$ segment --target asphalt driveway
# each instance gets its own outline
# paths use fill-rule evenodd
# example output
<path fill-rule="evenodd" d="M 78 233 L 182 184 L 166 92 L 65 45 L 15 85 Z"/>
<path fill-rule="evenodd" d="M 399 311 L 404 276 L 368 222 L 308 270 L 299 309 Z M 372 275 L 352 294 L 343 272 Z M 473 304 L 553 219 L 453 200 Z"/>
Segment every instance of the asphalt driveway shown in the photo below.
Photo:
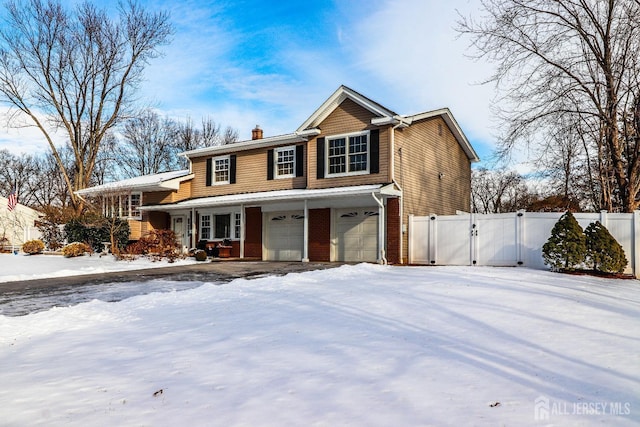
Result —
<path fill-rule="evenodd" d="M 222 284 L 237 278 L 249 278 L 339 267 L 341 263 L 322 263 L 243 261 L 217 261 L 200 263 L 184 266 L 171 266 L 148 269 L 32 280 L 0 283 L 0 315 L 18 316 L 48 309 L 57 306 L 67 306 L 96 299 L 113 302 L 134 296 L 154 292 L 178 291 L 195 287 L 204 282 Z"/>

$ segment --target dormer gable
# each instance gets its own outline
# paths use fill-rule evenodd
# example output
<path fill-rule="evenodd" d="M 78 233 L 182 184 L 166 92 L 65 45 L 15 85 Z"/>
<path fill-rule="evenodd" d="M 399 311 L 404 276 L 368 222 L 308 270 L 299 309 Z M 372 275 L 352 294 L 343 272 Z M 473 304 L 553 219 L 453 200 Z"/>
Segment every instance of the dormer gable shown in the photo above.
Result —
<path fill-rule="evenodd" d="M 377 103 L 346 86 L 342 85 L 296 130 L 296 134 L 314 129 L 332 113 L 337 108 L 347 99 L 349 99 L 369 111 L 378 118 L 391 118 L 397 115 L 394 112 Z"/>

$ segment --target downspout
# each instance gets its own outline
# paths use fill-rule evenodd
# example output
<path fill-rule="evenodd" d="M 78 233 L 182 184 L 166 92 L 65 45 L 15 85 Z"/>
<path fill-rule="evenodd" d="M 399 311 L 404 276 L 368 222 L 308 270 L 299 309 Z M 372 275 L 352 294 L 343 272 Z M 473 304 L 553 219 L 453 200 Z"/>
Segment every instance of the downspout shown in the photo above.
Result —
<path fill-rule="evenodd" d="M 309 246 L 309 220 L 308 216 L 309 216 L 308 202 L 306 198 L 304 201 L 304 208 L 303 231 L 303 250 L 302 263 L 309 263 L 309 254 L 308 250 Z"/>
<path fill-rule="evenodd" d="M 246 234 L 245 227 L 245 208 L 244 204 L 241 204 L 240 209 L 240 258 L 243 259 L 245 254 L 245 232 Z"/>
<path fill-rule="evenodd" d="M 378 243 L 380 252 L 378 262 L 386 266 L 387 262 L 385 255 L 385 251 L 384 232 L 385 219 L 384 214 L 384 205 L 382 201 L 382 198 L 378 199 L 373 191 L 371 194 L 374 199 L 377 203 L 379 207 L 378 235 Z"/>
<path fill-rule="evenodd" d="M 399 122 L 391 128 L 390 137 L 391 154 L 390 157 L 390 166 L 391 182 L 393 182 L 397 185 L 401 192 L 403 192 L 402 188 L 397 182 L 395 178 L 395 130 L 404 124 L 405 126 L 409 126 L 399 118 Z M 399 240 L 400 244 L 399 253 L 399 262 L 402 263 L 403 261 L 403 247 L 404 243 L 403 226 L 403 203 L 404 205 L 403 193 L 400 198 L 399 209 L 399 225 L 400 223 L 399 232 Z"/>

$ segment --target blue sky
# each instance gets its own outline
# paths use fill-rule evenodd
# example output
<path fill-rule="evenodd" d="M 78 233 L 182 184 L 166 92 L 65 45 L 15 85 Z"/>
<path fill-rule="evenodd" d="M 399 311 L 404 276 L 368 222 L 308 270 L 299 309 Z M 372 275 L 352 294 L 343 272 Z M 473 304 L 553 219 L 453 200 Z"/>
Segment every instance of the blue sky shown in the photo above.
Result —
<path fill-rule="evenodd" d="M 273 0 L 195 1 L 145 0 L 149 9 L 164 9 L 170 12 L 175 31 L 172 42 L 163 48 L 164 56 L 153 61 L 146 69 L 146 79 L 139 92 L 140 98 L 168 116 L 183 120 L 189 115 L 196 124 L 204 116 L 237 129 L 241 139 L 249 139 L 251 130 L 258 123 L 268 136 L 292 132 L 328 97 L 343 83 L 399 114 L 412 114 L 448 106 L 481 157 L 487 159 L 493 146 L 493 124 L 489 109 L 492 87 L 476 84 L 491 75 L 491 67 L 465 57 L 468 40 L 457 38 L 453 29 L 458 9 L 461 13 L 478 15 L 479 0 L 335 0 L 277 1 Z M 15 150 L 44 151 L 46 146 L 37 133 L 23 130 L 18 133 L 0 127 L 0 147 Z"/>

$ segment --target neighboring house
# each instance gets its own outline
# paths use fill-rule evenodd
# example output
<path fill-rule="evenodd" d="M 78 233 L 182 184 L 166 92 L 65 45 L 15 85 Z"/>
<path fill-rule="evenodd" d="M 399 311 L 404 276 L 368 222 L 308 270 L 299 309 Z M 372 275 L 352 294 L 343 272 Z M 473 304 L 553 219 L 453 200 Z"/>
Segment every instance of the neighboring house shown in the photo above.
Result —
<path fill-rule="evenodd" d="M 401 116 L 347 87 L 341 86 L 292 134 L 263 138 L 262 130 L 256 127 L 251 140 L 184 152 L 190 163 L 189 170 L 149 176 L 107 184 L 112 194 L 125 198 L 120 203 L 134 224 L 132 239 L 153 228 L 171 228 L 177 233 L 185 248 L 195 247 L 199 241 L 217 242 L 228 239 L 232 242 L 232 256 L 271 260 L 375 262 L 404 263 L 407 258 L 408 215 L 453 214 L 457 211 L 470 211 L 471 163 L 479 159 L 449 110 L 442 109 L 409 116 Z M 83 196 L 104 195 L 105 185 L 78 191 Z"/>
<path fill-rule="evenodd" d="M 8 202 L 7 197 L 0 197 L 0 250 L 20 249 L 23 243 L 29 240 L 40 238 L 40 233 L 36 226 L 36 222 L 43 214 L 22 204 L 17 204 L 12 211 L 7 210 Z"/>

